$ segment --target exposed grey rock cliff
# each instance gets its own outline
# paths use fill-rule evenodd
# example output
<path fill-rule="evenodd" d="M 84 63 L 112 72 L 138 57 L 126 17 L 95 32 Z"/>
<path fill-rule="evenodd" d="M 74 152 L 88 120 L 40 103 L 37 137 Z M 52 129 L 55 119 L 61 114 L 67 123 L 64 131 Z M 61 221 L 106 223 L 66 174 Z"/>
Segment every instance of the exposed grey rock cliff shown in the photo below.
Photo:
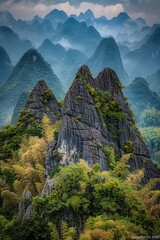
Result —
<path fill-rule="evenodd" d="M 94 163 L 100 163 L 102 171 L 110 168 L 107 154 L 105 149 L 110 146 L 114 147 L 115 154 L 120 156 L 128 152 L 132 153 L 132 157 L 129 161 L 129 164 L 132 171 L 136 170 L 140 168 L 144 168 L 145 172 L 144 182 L 153 177 L 160 177 L 160 172 L 152 162 L 147 148 L 133 120 L 131 111 L 123 95 L 120 82 L 115 72 L 108 68 L 104 69 L 97 77 L 96 79 L 93 79 L 89 69 L 84 65 L 78 72 L 74 81 L 65 98 L 62 113 L 62 125 L 58 137 L 58 142 L 55 141 L 49 149 L 51 158 L 48 154 L 48 163 L 50 162 L 52 166 L 58 162 L 58 156 L 60 164 L 67 164 L 78 161 L 81 158 L 85 159 L 91 167 Z M 58 154 L 56 156 L 51 153 L 55 152 L 56 150 Z"/>
<path fill-rule="evenodd" d="M 61 115 L 60 111 L 60 106 L 51 90 L 48 88 L 44 80 L 39 80 L 30 95 L 28 102 L 26 103 L 25 110 L 29 111 L 30 114 L 36 118 L 39 123 L 41 122 L 45 114 L 46 114 L 51 121 L 52 124 L 56 122 L 60 117 Z"/>
<path fill-rule="evenodd" d="M 19 205 L 18 220 L 20 221 L 26 218 L 26 219 L 30 218 L 32 210 L 31 201 L 32 203 L 32 195 L 30 191 L 26 190 L 24 190 L 21 196 L 20 200 Z"/>

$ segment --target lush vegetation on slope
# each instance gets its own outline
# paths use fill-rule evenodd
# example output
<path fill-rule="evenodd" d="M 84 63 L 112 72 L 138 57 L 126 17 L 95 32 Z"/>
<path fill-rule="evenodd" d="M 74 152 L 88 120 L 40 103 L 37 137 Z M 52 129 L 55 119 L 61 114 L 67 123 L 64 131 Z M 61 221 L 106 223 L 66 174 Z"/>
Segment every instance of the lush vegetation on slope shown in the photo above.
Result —
<path fill-rule="evenodd" d="M 91 169 L 83 159 L 79 163 L 61 167 L 59 172 L 54 175 L 55 181 L 52 193 L 48 196 L 43 198 L 36 196 L 33 200 L 33 216 L 29 219 L 24 219 L 21 223 L 17 221 L 15 216 L 9 220 L 7 216 L 1 215 L 0 219 L 2 230 L 0 234 L 2 239 L 55 239 L 63 239 L 70 240 L 74 239 L 87 240 L 98 239 L 102 240 L 113 239 L 131 239 L 131 236 L 150 236 L 158 234 L 160 223 L 159 219 L 160 209 L 158 202 L 160 191 L 154 191 L 154 186 L 159 181 L 158 179 L 152 180 L 144 187 L 140 186 L 140 182 L 143 177 L 143 170 L 140 170 L 134 174 L 129 172 L 127 166 L 127 161 L 131 155 L 124 155 L 116 166 L 112 171 L 108 171 L 100 172 L 100 164 L 95 164 Z M 26 186 L 31 190 L 31 185 Z M 7 203 L 7 196 L 4 204 Z"/>
<path fill-rule="evenodd" d="M 100 172 L 100 164 L 95 164 L 91 169 L 83 159 L 78 163 L 63 167 L 57 168 L 56 174 L 53 170 L 53 176 L 55 181 L 51 195 L 47 196 L 43 198 L 39 197 L 45 182 L 45 168 L 44 168 L 47 144 L 56 134 L 60 126 L 60 121 L 51 127 L 49 120 L 45 115 L 39 127 L 40 131 L 37 137 L 37 132 L 33 125 L 26 130 L 22 123 L 23 117 L 29 121 L 29 116 L 22 112 L 21 117 L 17 125 L 17 131 L 15 136 L 15 127 L 9 127 L 1 131 L 1 136 L 8 133 L 8 139 L 2 146 L 12 150 L 10 155 L 4 153 L 3 158 L 6 161 L 1 161 L 0 168 L 0 184 L 1 188 L 0 197 L 0 224 L 1 228 L 0 239 L 19 239 L 23 240 L 32 239 L 46 239 L 50 240 L 66 239 L 70 240 L 75 239 L 85 240 L 104 239 L 130 239 L 131 236 L 144 235 L 158 235 L 158 230 L 160 226 L 159 218 L 160 214 L 159 200 L 160 192 L 153 190 L 159 180 L 157 179 L 151 180 L 146 186 L 142 187 L 140 183 L 143 177 L 143 169 L 133 174 L 129 172 L 129 167 L 127 163 L 131 155 L 129 154 L 123 155 L 119 162 L 115 160 L 114 152 L 108 156 L 110 164 L 112 162 L 112 170 L 108 171 Z M 18 206 L 19 200 L 23 190 L 28 190 L 32 193 L 33 199 L 32 205 L 33 209 L 32 216 L 28 219 L 23 219 L 22 222 L 17 221 Z M 14 143 L 14 139 L 19 140 L 18 144 L 13 149 Z M 27 130 L 32 128 L 32 131 Z"/>

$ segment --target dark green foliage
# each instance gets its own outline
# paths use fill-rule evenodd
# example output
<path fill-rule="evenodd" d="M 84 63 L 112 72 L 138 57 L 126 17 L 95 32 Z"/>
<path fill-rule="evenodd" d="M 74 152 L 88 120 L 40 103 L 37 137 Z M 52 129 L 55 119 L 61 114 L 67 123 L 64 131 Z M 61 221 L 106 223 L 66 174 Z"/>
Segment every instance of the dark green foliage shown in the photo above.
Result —
<path fill-rule="evenodd" d="M 129 141 L 125 143 L 123 147 L 123 148 L 125 152 L 126 153 L 133 153 L 133 142 Z"/>
<path fill-rule="evenodd" d="M 113 121 L 117 121 L 124 120 L 125 118 L 124 112 L 122 110 L 120 106 L 116 100 L 111 96 L 109 92 L 105 91 L 102 91 L 98 89 L 96 89 L 92 87 L 88 84 L 87 83 L 87 88 L 89 92 L 92 96 L 93 97 L 96 109 L 101 111 L 101 115 L 107 126 L 107 122 L 109 124 Z"/>
<path fill-rule="evenodd" d="M 43 94 L 42 97 L 42 102 L 45 104 L 47 104 L 52 98 L 54 101 L 55 97 L 52 91 L 50 91 L 52 90 L 48 88 Z"/>
<path fill-rule="evenodd" d="M 59 173 L 55 177 L 55 181 L 54 188 L 51 195 L 41 200 L 37 198 L 35 199 L 34 203 L 40 215 L 49 220 L 54 222 L 57 226 L 61 226 L 61 219 L 65 219 L 65 215 L 69 227 L 75 226 L 77 231 L 81 231 L 81 224 L 83 225 L 89 216 L 97 216 L 102 214 L 106 215 L 110 219 L 128 219 L 128 222 L 142 227 L 145 231 L 152 232 L 154 228 L 153 223 L 153 219 L 147 215 L 146 211 L 138 196 L 128 187 L 124 185 L 121 180 L 106 173 L 101 174 L 97 168 L 93 167 L 93 169 L 88 168 L 85 163 L 81 162 L 80 164 L 72 165 L 61 169 Z"/>
<path fill-rule="evenodd" d="M 0 238 L 15 240 L 19 239 L 24 240 L 28 240 L 32 239 L 41 240 L 46 239 L 51 240 L 55 239 L 57 240 L 62 239 L 69 240 L 88 239 L 86 238 L 81 238 L 85 232 L 89 230 L 91 225 L 87 225 L 92 219 L 93 223 L 91 229 L 93 233 L 97 227 L 106 232 L 115 226 L 114 221 L 118 223 L 114 238 L 111 234 L 110 240 L 122 239 L 117 236 L 125 236 L 126 233 L 134 236 L 139 235 L 152 235 L 157 234 L 158 222 L 147 211 L 146 206 L 142 203 L 141 194 L 147 192 L 145 188 L 139 186 L 137 191 L 128 180 L 123 181 L 121 177 L 116 177 L 116 172 L 121 168 L 117 166 L 113 167 L 113 171 L 100 172 L 100 168 L 99 164 L 94 165 L 93 168 L 89 168 L 86 162 L 81 160 L 79 163 L 59 168 L 58 172 L 54 176 L 55 181 L 52 193 L 50 195 L 43 198 L 37 197 L 34 198 L 33 203 L 34 212 L 31 218 L 18 223 L 14 218 L 10 222 L 2 216 L 0 216 L 0 225 L 2 229 L 0 233 Z M 128 154 L 123 162 L 123 168 L 127 168 L 126 161 L 129 156 Z M 104 227 L 104 222 L 108 221 L 106 227 L 101 228 L 101 223 Z M 118 228 L 122 228 L 119 233 Z M 98 223 L 94 226 L 97 219 Z M 27 198 L 26 200 L 27 204 L 29 204 Z M 98 238 L 90 238 L 94 240 Z M 147 200 L 147 195 L 144 199 Z"/>
<path fill-rule="evenodd" d="M 143 137 L 144 137 L 145 142 L 150 152 L 152 159 L 158 163 L 160 163 L 160 143 L 159 145 L 160 141 L 160 128 L 156 127 L 145 127 L 147 128 L 142 128 L 140 129 Z"/>
<path fill-rule="evenodd" d="M 6 237 L 10 237 L 7 239 L 15 240 L 19 239 L 24 240 L 46 240 L 51 240 L 51 238 L 49 228 L 46 221 L 43 218 L 36 214 L 37 215 L 33 215 L 30 219 L 22 221 L 22 223 L 17 222 L 16 220 L 10 222 L 12 223 L 5 225 L 5 230 L 3 227 L 3 235 Z"/>
<path fill-rule="evenodd" d="M 19 148 L 20 145 L 22 140 L 24 137 L 33 136 L 37 136 L 41 137 L 42 135 L 42 131 L 41 126 L 36 120 L 36 118 L 31 115 L 28 110 L 22 110 L 20 116 L 19 121 L 13 126 L 8 126 L 2 130 L 0 130 L 0 159 L 4 159 L 4 160 L 14 156 Z"/>
<path fill-rule="evenodd" d="M 116 163 L 115 158 L 115 154 L 114 147 L 110 146 L 106 147 L 102 148 L 102 149 L 106 156 L 107 160 L 107 161 L 109 164 L 109 165 L 111 168 L 112 169 L 115 167 Z"/>
<path fill-rule="evenodd" d="M 112 131 L 114 137 L 116 138 L 119 134 L 119 129 L 117 126 L 117 124 L 125 119 L 125 115 L 117 101 L 111 96 L 109 92 L 105 91 L 102 91 L 98 89 L 91 87 L 90 84 L 86 84 L 87 88 L 89 92 L 92 96 L 94 101 L 95 106 L 103 123 L 107 127 Z"/>

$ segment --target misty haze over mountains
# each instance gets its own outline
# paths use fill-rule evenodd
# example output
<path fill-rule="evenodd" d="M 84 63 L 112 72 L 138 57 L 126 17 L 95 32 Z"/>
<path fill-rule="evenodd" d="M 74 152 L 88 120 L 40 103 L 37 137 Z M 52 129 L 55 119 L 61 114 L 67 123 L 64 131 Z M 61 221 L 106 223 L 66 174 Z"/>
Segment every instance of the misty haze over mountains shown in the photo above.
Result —
<path fill-rule="evenodd" d="M 154 239 L 160 236 L 160 57 L 160 19 L 157 12 L 158 0 L 92 0 L 57 0 L 4 0 L 0 2 L 0 7 L 11 11 L 0 11 L 0 230 L 0 240 L 114 240 L 147 238 Z M 20 15 L 24 17 L 34 16 L 28 20 L 16 19 Z M 155 12 L 155 16 L 147 16 L 148 10 L 153 7 L 150 12 Z"/>
<path fill-rule="evenodd" d="M 91 10 L 79 14 L 79 16 L 73 15 L 69 16 L 63 11 L 54 9 L 43 18 L 36 16 L 31 20 L 26 21 L 22 20 L 16 20 L 9 11 L 0 11 L 0 52 L 1 56 L 0 67 L 1 76 L 0 81 L 1 89 L 4 89 L 0 96 L 0 101 L 5 107 L 5 102 L 9 103 L 7 111 L 1 106 L 2 112 L 7 112 L 8 119 L 11 119 L 16 102 L 24 90 L 31 91 L 36 81 L 40 78 L 48 79 L 48 77 L 45 72 L 47 68 L 50 68 L 49 72 L 53 72 L 63 89 L 62 94 L 58 93 L 63 99 L 64 93 L 71 85 L 77 71 L 83 64 L 87 64 L 90 68 L 95 77 L 101 71 L 107 66 L 115 70 L 122 84 L 126 86 L 130 84 L 136 78 L 142 77 L 147 79 L 151 91 L 156 91 L 159 95 L 159 91 L 156 86 L 159 82 L 160 58 L 160 24 L 158 23 L 150 27 L 143 18 L 138 18 L 134 20 L 125 12 L 121 12 L 118 16 L 109 20 L 106 16 L 96 18 Z M 29 62 L 26 58 L 26 52 L 31 49 L 31 56 L 35 48 L 35 65 L 39 58 L 43 59 L 40 64 L 44 72 L 39 75 L 36 68 L 31 64 L 30 68 L 29 79 L 31 85 L 27 84 L 28 88 L 24 89 L 20 88 L 28 78 L 27 68 L 29 70 Z M 16 98 L 12 97 L 14 86 L 16 89 Z M 4 124 L 0 116 L 1 124 Z M 130 92 L 128 97 L 132 96 Z M 57 88 L 52 90 L 57 91 Z M 7 95 L 10 100 L 7 100 Z M 40 70 L 40 66 L 37 65 Z"/>

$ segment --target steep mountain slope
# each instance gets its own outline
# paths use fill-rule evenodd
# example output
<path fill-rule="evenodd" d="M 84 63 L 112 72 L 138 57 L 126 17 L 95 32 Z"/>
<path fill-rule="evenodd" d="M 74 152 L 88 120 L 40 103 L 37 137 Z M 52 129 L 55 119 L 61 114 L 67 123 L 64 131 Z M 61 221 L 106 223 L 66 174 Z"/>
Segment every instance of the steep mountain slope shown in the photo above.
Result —
<path fill-rule="evenodd" d="M 87 55 L 91 54 L 95 49 L 101 39 L 101 37 L 98 31 L 93 27 L 92 26 L 88 27 L 87 26 L 85 22 L 79 22 L 75 19 L 71 17 L 72 18 L 67 19 L 67 21 L 62 24 L 59 24 L 52 38 L 53 41 L 56 42 L 60 42 L 61 44 L 64 42 L 68 42 L 68 46 L 70 43 L 70 48 L 74 48 L 82 51 L 86 53 L 87 53 Z"/>
<path fill-rule="evenodd" d="M 59 69 L 60 78 L 63 79 L 63 83 L 67 90 L 69 88 L 73 80 L 75 75 L 78 70 L 83 64 L 87 62 L 87 56 L 81 52 L 77 50 L 73 49 L 69 49 L 65 54 L 62 62 L 61 63 L 61 67 Z"/>
<path fill-rule="evenodd" d="M 14 32 L 18 34 L 20 38 L 28 39 L 36 45 L 38 46 L 42 43 L 45 38 L 49 38 L 54 30 L 54 29 L 50 21 L 49 20 L 40 18 L 39 16 L 35 16 L 33 19 L 29 21 L 25 21 L 20 19 L 16 20 L 9 11 L 3 11 L 1 12 L 0 13 L 0 20 L 1 26 L 6 26 L 12 29 Z"/>
<path fill-rule="evenodd" d="M 11 74 L 6 83 L 1 86 L 0 99 L 1 112 L 3 113 L 0 118 L 1 123 L 5 120 L 6 116 L 11 115 L 12 115 L 14 107 L 15 107 L 16 103 L 22 92 L 31 90 L 35 85 L 37 81 L 41 79 L 45 79 L 49 87 L 53 90 L 55 94 L 58 99 L 62 98 L 64 96 L 64 92 L 63 87 L 56 75 L 53 72 L 50 66 L 36 50 L 32 49 L 28 50 L 24 55 L 17 64 L 13 70 Z"/>
<path fill-rule="evenodd" d="M 123 40 L 122 42 L 126 40 L 127 35 L 129 35 L 134 32 L 139 30 L 137 23 L 125 12 L 121 12 L 118 16 L 114 17 L 113 18 L 108 20 L 103 16 L 100 18 L 94 20 L 93 25 L 100 33 L 103 37 L 112 36 L 118 41 L 120 40 L 119 36 L 117 35 L 121 34 L 121 40 Z"/>
<path fill-rule="evenodd" d="M 83 66 L 78 72 L 75 79 L 65 98 L 62 113 L 62 124 L 59 132 L 58 139 L 52 142 L 47 158 L 48 166 L 49 168 L 50 163 L 52 167 L 59 162 L 63 164 L 76 162 L 81 158 L 86 160 L 90 166 L 96 163 L 100 163 L 101 170 L 109 169 L 112 165 L 109 161 L 108 153 L 108 148 L 112 148 L 116 155 L 121 155 L 125 153 L 131 153 L 129 164 L 132 171 L 142 168 L 145 168 L 145 175 L 144 182 L 147 182 L 151 177 L 160 177 L 160 172 L 152 162 L 148 151 L 137 128 L 134 127 L 135 123 L 132 117 L 131 112 L 126 102 L 121 90 L 121 85 L 116 74 L 113 70 L 106 68 L 100 73 L 96 79 L 92 78 L 91 73 L 87 66 Z M 57 152 L 56 156 L 51 153 Z"/>
<path fill-rule="evenodd" d="M 1 170 L 0 174 L 1 186 L 1 198 L 0 207 L 1 213 L 1 225 L 0 238 L 5 239 L 9 238 L 14 240 L 21 239 L 32 239 L 39 236 L 43 239 L 60 239 L 64 236 L 70 239 L 115 239 L 115 237 L 127 239 L 136 234 L 158 234 L 159 228 L 159 209 L 160 169 L 151 161 L 146 147 L 138 130 L 134 125 L 130 110 L 122 93 L 121 85 L 115 72 L 107 67 L 94 80 L 87 66 L 82 66 L 78 72 L 75 79 L 64 100 L 62 111 L 56 99 L 44 81 L 38 81 L 31 94 L 28 101 L 17 122 L 14 126 L 8 126 L 0 132 L 0 148 Z M 12 221 L 14 216 L 18 216 L 17 220 Z M 12 225 L 11 232 L 7 229 Z"/>
<path fill-rule="evenodd" d="M 143 77 L 150 75 L 159 69 L 160 55 L 160 27 L 156 29 L 143 46 L 138 49 L 131 52 L 126 55 L 124 63 L 125 65 L 126 70 L 132 75 L 132 78 L 136 77 L 138 77 L 134 75 L 134 71 L 137 69 L 139 69 L 139 71 Z"/>
<path fill-rule="evenodd" d="M 93 22 L 95 18 L 94 14 L 89 8 L 87 11 L 83 13 L 82 11 L 77 18 L 77 16 L 74 18 L 81 22 L 85 21 L 84 22 L 88 25 L 86 26 L 92 26 L 93 24 Z"/>
<path fill-rule="evenodd" d="M 140 29 L 141 29 L 147 26 L 146 20 L 140 17 L 135 20 L 135 21 L 139 28 Z"/>
<path fill-rule="evenodd" d="M 14 26 L 14 25 L 16 22 L 16 20 L 9 11 L 0 11 L 0 20 L 1 26 L 6 26 L 10 27 Z"/>
<path fill-rule="evenodd" d="M 0 85 L 2 85 L 8 78 L 11 72 L 13 67 L 10 59 L 8 54 L 7 53 L 5 49 L 0 46 Z"/>
<path fill-rule="evenodd" d="M 133 32 L 139 29 L 138 28 L 138 27 L 135 21 L 134 21 L 129 17 L 127 13 L 123 12 L 121 12 L 118 16 L 113 18 L 109 21 L 108 26 L 113 28 L 119 28 L 119 32 Z"/>
<path fill-rule="evenodd" d="M 124 69 L 120 54 L 119 49 L 114 39 L 110 37 L 111 38 L 105 38 L 100 42 L 93 55 L 87 62 L 92 72 L 96 75 L 106 67 L 109 67 L 115 70 L 121 82 L 126 85 L 128 82 L 128 78 L 127 74 Z"/>
<path fill-rule="evenodd" d="M 27 94 L 28 101 L 25 103 L 25 107 L 21 111 L 19 115 L 17 120 L 13 126 L 8 126 L 0 131 L 0 160 L 6 160 L 14 155 L 15 151 L 19 150 L 20 145 L 24 137 L 37 136 L 42 137 L 45 130 L 42 125 L 43 125 L 42 120 L 45 116 L 49 120 L 45 126 L 45 128 L 49 126 L 49 124 L 53 124 L 59 120 L 61 116 L 61 111 L 60 106 L 51 90 L 46 84 L 44 80 L 39 80 L 36 84 L 29 96 L 29 98 Z M 24 104 L 24 94 L 20 96 Z M 51 137 L 53 137 L 51 129 L 50 130 Z M 12 119 L 15 120 L 17 119 Z"/>
<path fill-rule="evenodd" d="M 78 20 L 81 21 L 86 21 L 90 19 L 92 22 L 95 18 L 94 14 L 89 8 L 87 11 L 83 13 L 81 12 L 79 16 L 78 15 Z"/>
<path fill-rule="evenodd" d="M 45 58 L 47 62 L 51 64 L 53 67 L 56 63 L 57 64 L 62 61 L 63 58 L 66 51 L 64 47 L 63 47 L 59 44 L 53 44 L 49 39 L 45 39 L 41 45 L 39 46 L 38 50 L 41 55 Z"/>
<path fill-rule="evenodd" d="M 24 109 L 29 112 L 29 114 L 35 118 L 36 118 L 37 122 L 40 124 L 45 114 L 49 118 L 52 124 L 54 124 L 60 117 L 61 116 L 60 111 L 60 106 L 51 90 L 52 89 L 49 89 L 44 80 L 39 80 L 31 93 L 27 102 Z"/>
<path fill-rule="evenodd" d="M 72 82 L 76 73 L 80 67 L 82 65 L 87 62 L 87 56 L 81 52 L 75 49 L 69 49 L 67 50 L 59 44 L 53 44 L 50 40 L 46 39 L 38 49 L 38 50 L 51 66 L 58 77 L 63 80 L 63 85 L 64 85 L 66 89 L 68 89 Z"/>
<path fill-rule="evenodd" d="M 4 49 L 5 48 L 9 55 L 13 64 L 14 65 L 15 65 L 22 55 L 29 49 L 33 47 L 30 41 L 28 40 L 21 40 L 17 34 L 13 32 L 10 28 L 4 26 L 0 26 L 0 47 L 1 45 Z"/>
<path fill-rule="evenodd" d="M 14 110 L 13 113 L 11 124 L 15 124 L 18 120 L 20 117 L 22 109 L 23 110 L 27 110 L 30 114 L 36 118 L 38 123 L 40 123 L 45 115 L 49 118 L 52 124 L 56 122 L 59 118 L 61 114 L 60 111 L 60 106 L 52 92 L 51 89 L 49 89 L 44 80 L 39 80 L 31 93 L 27 92 L 23 92 L 18 100 Z"/>
<path fill-rule="evenodd" d="M 55 29 L 57 28 L 55 27 L 57 27 L 59 23 L 64 23 L 68 18 L 67 14 L 63 11 L 57 10 L 59 9 L 54 9 L 45 16 L 45 19 L 50 21 Z"/>
<path fill-rule="evenodd" d="M 147 79 L 146 79 L 148 83 L 151 90 L 155 92 L 160 96 L 160 70 L 157 71 L 153 74 L 147 77 Z"/>
<path fill-rule="evenodd" d="M 34 20 L 31 24 L 27 24 L 26 22 L 17 23 L 15 28 L 14 28 L 17 33 L 23 38 L 28 39 L 32 42 L 37 46 L 39 46 L 46 38 L 50 38 L 51 37 L 53 32 L 54 32 L 54 29 L 50 21 L 48 20 L 44 20 L 41 22 L 37 21 L 39 20 Z"/>
<path fill-rule="evenodd" d="M 160 98 L 156 93 L 151 91 L 148 84 L 145 79 L 141 78 L 136 78 L 131 84 L 124 89 L 124 95 L 128 97 L 128 101 L 131 105 L 136 115 L 137 119 L 144 110 L 148 107 L 154 107 L 159 110 L 160 110 Z"/>
<path fill-rule="evenodd" d="M 29 98 L 29 92 L 23 92 L 20 96 L 18 100 L 14 109 L 12 117 L 11 124 L 15 124 L 19 118 L 21 110 L 23 110 Z"/>

